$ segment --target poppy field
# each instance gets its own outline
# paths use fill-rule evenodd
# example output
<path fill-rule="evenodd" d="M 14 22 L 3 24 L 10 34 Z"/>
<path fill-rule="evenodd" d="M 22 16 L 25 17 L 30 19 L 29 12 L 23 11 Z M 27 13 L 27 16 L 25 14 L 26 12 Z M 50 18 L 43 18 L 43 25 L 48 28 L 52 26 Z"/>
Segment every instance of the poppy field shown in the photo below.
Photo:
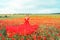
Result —
<path fill-rule="evenodd" d="M 60 40 L 60 14 L 38 14 L 40 15 L 36 14 L 38 15 L 34 14 L 29 14 L 29 16 L 24 14 L 1 14 L 0 17 L 0 40 Z"/>

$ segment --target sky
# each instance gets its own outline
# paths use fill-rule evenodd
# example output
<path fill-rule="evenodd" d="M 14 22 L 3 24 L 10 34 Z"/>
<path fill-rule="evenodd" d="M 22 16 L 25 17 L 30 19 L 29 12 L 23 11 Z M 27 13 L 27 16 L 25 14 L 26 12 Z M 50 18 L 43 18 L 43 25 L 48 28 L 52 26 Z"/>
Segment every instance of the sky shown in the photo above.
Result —
<path fill-rule="evenodd" d="M 60 13 L 60 0 L 0 0 L 0 14 L 7 14 L 20 13 L 33 13 L 31 14 L 36 13 L 43 14 L 41 13 L 45 14 L 44 13 L 50 14 L 48 13 Z"/>

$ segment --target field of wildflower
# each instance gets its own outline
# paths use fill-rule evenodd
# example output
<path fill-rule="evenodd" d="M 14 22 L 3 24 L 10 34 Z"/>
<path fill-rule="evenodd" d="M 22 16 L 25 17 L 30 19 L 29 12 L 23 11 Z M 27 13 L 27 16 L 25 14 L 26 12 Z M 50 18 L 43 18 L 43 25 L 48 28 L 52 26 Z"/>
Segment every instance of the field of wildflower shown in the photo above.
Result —
<path fill-rule="evenodd" d="M 0 17 L 0 40 L 60 40 L 60 14 L 38 14 L 40 15 L 36 14 L 38 15 L 34 14 L 35 15 L 31 14 L 27 15 L 23 14 L 1 14 Z"/>

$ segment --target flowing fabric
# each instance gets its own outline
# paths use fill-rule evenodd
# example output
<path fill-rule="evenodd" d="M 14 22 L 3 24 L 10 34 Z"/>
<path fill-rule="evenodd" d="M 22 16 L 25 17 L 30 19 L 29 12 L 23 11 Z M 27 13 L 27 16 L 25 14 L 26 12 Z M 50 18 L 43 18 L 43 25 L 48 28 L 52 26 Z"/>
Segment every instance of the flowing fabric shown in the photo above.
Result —
<path fill-rule="evenodd" d="M 6 30 L 8 34 L 8 32 L 15 33 L 21 35 L 29 35 L 36 31 L 38 27 L 37 23 L 36 25 L 30 25 L 29 20 L 29 18 L 26 19 L 25 17 L 25 21 L 24 24 L 21 24 L 17 26 L 6 26 Z"/>

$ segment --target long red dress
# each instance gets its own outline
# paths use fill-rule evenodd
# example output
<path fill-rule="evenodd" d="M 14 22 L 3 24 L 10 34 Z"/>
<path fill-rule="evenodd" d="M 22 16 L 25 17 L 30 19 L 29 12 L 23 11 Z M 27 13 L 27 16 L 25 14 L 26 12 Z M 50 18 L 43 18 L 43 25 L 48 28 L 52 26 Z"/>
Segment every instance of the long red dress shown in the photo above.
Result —
<path fill-rule="evenodd" d="M 37 23 L 36 25 L 30 25 L 29 20 L 29 18 L 25 18 L 25 20 L 24 24 L 21 24 L 18 29 L 19 32 L 17 32 L 21 35 L 27 35 L 32 34 L 35 30 L 36 32 L 36 30 L 38 27 Z"/>
<path fill-rule="evenodd" d="M 21 24 L 17 26 L 11 26 L 13 25 L 9 26 L 6 26 L 6 30 L 8 34 L 8 32 L 15 33 L 21 35 L 29 35 L 36 31 L 38 29 L 38 25 L 37 24 L 35 25 L 30 25 L 29 20 L 29 18 L 26 19 L 25 17 L 25 21 L 24 24 Z"/>

